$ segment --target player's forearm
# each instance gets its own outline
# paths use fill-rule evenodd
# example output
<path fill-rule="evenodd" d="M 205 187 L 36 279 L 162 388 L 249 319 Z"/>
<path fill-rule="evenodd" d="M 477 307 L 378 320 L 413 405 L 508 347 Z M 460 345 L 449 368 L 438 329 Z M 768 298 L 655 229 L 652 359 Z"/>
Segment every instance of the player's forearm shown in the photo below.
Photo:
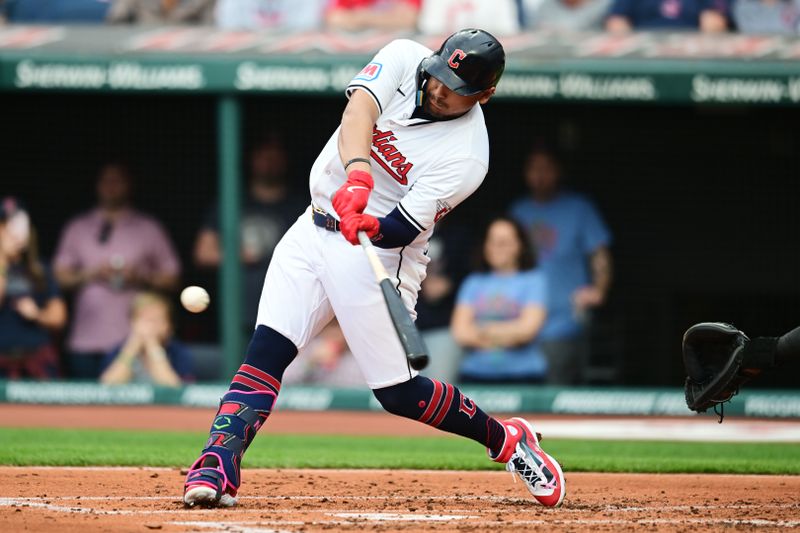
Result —
<path fill-rule="evenodd" d="M 342 118 L 342 128 L 339 134 L 339 157 L 342 161 L 342 165 L 346 165 L 348 161 L 355 159 L 369 159 L 370 148 L 372 143 L 372 124 L 369 117 L 366 113 L 350 112 L 349 114 L 346 110 Z M 362 161 L 356 161 L 347 166 L 346 170 L 349 172 L 355 170 L 362 170 L 365 172 L 370 172 L 370 167 L 369 163 Z"/>
<path fill-rule="evenodd" d="M 363 161 L 357 161 L 347 165 L 351 161 L 359 158 L 369 160 L 371 148 L 373 126 L 378 115 L 376 107 L 370 96 L 361 90 L 355 90 L 343 114 L 338 142 L 339 153 L 342 164 L 347 166 L 345 171 L 361 170 L 370 173 L 370 163 Z"/>

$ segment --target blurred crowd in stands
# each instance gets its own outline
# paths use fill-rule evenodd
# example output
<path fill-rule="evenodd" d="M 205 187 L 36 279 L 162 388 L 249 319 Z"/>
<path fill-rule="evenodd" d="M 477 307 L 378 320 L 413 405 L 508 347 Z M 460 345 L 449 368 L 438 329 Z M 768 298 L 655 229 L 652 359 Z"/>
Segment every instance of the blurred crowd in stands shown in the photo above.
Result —
<path fill-rule="evenodd" d="M 107 384 L 146 382 L 172 387 L 198 379 L 219 379 L 221 351 L 213 351 L 216 375 L 201 358 L 202 344 L 189 332 L 184 344 L 177 339 L 173 303 L 187 278 L 167 228 L 133 204 L 136 177 L 124 161 L 110 161 L 100 166 L 96 178 L 96 205 L 65 222 L 51 261 L 39 256 L 35 232 L 36 213 L 30 213 L 19 199 L 7 197 L 0 204 L 0 378 L 99 380 Z M 429 246 L 430 265 L 419 295 L 417 323 L 433 356 L 427 375 L 460 382 L 582 384 L 588 359 L 588 337 L 593 311 L 605 302 L 611 283 L 610 232 L 591 200 L 562 187 L 562 159 L 551 145 L 539 142 L 532 148 L 518 177 L 530 193 L 508 205 L 508 211 L 490 219 L 481 238 L 478 228 L 448 216 L 439 221 Z M 242 338 L 252 333 L 264 276 L 274 249 L 284 232 L 306 209 L 309 199 L 288 189 L 287 169 L 288 151 L 279 135 L 272 133 L 255 141 L 246 161 L 248 184 L 242 204 L 240 227 L 243 317 Z M 364 382 L 335 319 L 300 355 L 286 373 L 286 382 L 354 386 Z M 218 207 L 214 201 L 203 218 L 192 248 L 192 271 L 214 278 L 221 261 Z"/>
<path fill-rule="evenodd" d="M 41 24 L 52 23 L 166 25 L 204 25 L 236 30 L 267 30 L 310 31 L 319 30 L 358 31 L 368 29 L 415 31 L 427 34 L 446 34 L 465 27 L 480 27 L 499 36 L 540 29 L 573 30 L 602 30 L 618 33 L 640 30 L 699 31 L 710 33 L 734 31 L 764 34 L 796 34 L 800 28 L 800 0 L 0 0 L 0 23 Z"/>

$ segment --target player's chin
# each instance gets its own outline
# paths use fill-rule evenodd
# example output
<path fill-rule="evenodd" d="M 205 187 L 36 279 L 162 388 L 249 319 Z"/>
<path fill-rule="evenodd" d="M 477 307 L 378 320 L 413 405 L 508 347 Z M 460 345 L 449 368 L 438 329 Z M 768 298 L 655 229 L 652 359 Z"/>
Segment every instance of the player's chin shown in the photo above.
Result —
<path fill-rule="evenodd" d="M 425 111 L 432 116 L 438 119 L 445 119 L 449 118 L 449 115 L 445 113 L 439 108 L 435 106 L 429 101 L 425 105 Z"/>

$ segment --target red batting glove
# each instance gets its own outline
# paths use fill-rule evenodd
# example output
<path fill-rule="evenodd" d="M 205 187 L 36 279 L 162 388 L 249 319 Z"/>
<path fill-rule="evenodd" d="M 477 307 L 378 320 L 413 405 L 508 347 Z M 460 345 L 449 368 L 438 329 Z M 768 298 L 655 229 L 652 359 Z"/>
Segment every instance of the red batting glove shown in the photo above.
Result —
<path fill-rule="evenodd" d="M 377 218 L 370 215 L 359 213 L 350 213 L 342 218 L 340 222 L 340 228 L 341 232 L 348 242 L 354 245 L 360 244 L 357 233 L 364 230 L 370 240 L 379 233 L 380 227 L 380 223 Z"/>
<path fill-rule="evenodd" d="M 335 210 L 340 217 L 340 220 L 349 214 L 354 213 L 362 213 L 367 206 L 369 195 L 374 186 L 373 179 L 369 172 L 358 170 L 353 170 L 349 172 L 347 181 L 337 190 L 332 199 L 332 204 Z"/>

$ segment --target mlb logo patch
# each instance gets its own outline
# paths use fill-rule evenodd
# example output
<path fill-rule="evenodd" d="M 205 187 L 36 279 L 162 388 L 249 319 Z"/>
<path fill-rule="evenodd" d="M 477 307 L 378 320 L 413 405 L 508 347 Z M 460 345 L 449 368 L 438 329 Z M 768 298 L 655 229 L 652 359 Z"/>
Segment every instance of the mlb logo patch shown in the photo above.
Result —
<path fill-rule="evenodd" d="M 366 65 L 354 79 L 356 80 L 369 81 L 375 80 L 379 75 L 382 69 L 382 64 L 374 62 Z"/>

